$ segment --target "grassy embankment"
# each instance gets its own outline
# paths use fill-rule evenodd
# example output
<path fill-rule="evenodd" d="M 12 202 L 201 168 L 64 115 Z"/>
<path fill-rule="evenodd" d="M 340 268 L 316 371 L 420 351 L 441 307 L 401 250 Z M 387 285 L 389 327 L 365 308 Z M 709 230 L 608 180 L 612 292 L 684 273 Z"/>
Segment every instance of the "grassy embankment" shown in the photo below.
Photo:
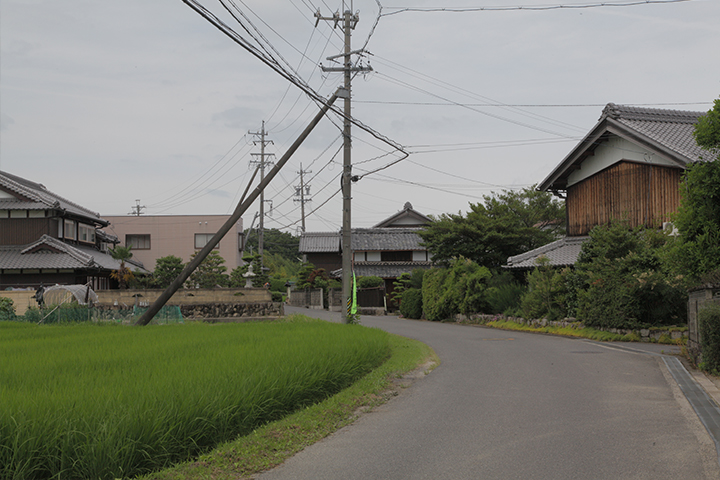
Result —
<path fill-rule="evenodd" d="M 364 377 L 360 383 L 369 381 L 368 373 L 386 360 L 392 349 L 418 349 L 417 345 L 398 346 L 398 340 L 379 330 L 296 319 L 292 322 L 216 325 L 195 324 L 138 328 L 90 325 L 44 326 L 10 323 L 0 323 L 0 455 L 0 479 L 49 478 L 126 478 L 159 469 L 209 451 L 219 444 L 247 435 L 262 435 L 260 427 L 301 408 L 301 416 L 319 407 L 313 405 Z M 249 449 L 232 456 L 220 451 L 179 468 L 197 473 L 153 474 L 151 478 L 211 478 L 197 469 L 206 464 L 215 479 L 227 468 L 227 479 L 272 465 L 265 452 L 256 460 Z M 387 378 L 376 377 L 362 391 L 340 403 L 372 404 L 372 393 L 379 392 Z M 348 420 L 329 403 L 314 423 L 333 426 Z M 301 432 L 295 426 L 269 426 L 274 432 L 268 436 L 284 444 L 306 444 L 313 440 L 287 441 L 283 432 Z"/>

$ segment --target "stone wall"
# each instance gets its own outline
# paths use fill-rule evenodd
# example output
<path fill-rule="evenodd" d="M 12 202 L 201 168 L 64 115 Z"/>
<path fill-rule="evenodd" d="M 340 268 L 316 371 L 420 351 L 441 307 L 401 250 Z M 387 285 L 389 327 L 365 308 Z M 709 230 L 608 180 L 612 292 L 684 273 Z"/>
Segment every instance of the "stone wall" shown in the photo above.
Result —
<path fill-rule="evenodd" d="M 179 289 L 166 304 L 171 305 L 184 305 L 221 303 L 236 304 L 272 302 L 271 292 L 265 288 L 218 288 L 214 289 Z M 156 300 L 164 290 L 160 289 L 129 289 L 125 290 L 104 290 L 96 291 L 99 298 L 99 303 L 103 305 L 115 305 L 132 306 L 136 304 L 140 306 L 148 306 Z"/>
<path fill-rule="evenodd" d="M 224 303 L 208 304 L 182 305 L 179 307 L 184 318 L 208 319 L 219 320 L 217 319 L 236 320 L 266 318 L 272 318 L 284 316 L 284 304 L 279 302 L 266 302 L 268 303 L 222 304 Z"/>

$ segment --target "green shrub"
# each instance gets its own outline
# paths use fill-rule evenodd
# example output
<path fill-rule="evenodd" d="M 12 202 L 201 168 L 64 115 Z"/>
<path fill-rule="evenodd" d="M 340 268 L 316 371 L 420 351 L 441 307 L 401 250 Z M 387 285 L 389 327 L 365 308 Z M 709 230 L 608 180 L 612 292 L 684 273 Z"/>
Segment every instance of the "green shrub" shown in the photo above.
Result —
<path fill-rule="evenodd" d="M 520 307 L 523 294 L 527 291 L 527 287 L 514 282 L 512 283 L 490 287 L 486 291 L 486 298 L 490 307 L 489 313 L 497 314 L 501 314 L 507 311 L 513 311 Z"/>
<path fill-rule="evenodd" d="M 700 337 L 702 360 L 701 367 L 706 370 L 716 375 L 720 374 L 720 304 L 713 303 L 705 306 L 698 311 L 698 326 Z"/>
<path fill-rule="evenodd" d="M 486 312 L 489 308 L 485 294 L 487 282 L 491 277 L 490 270 L 464 258 L 457 258 L 449 268 L 437 268 L 429 270 L 424 274 L 422 290 L 423 309 L 427 319 L 433 321 L 440 321 L 450 319 L 457 313 L 467 314 Z"/>
<path fill-rule="evenodd" d="M 419 319 L 422 317 L 423 310 L 422 291 L 416 288 L 411 288 L 404 291 L 401 298 L 400 308 L 400 312 L 404 318 Z"/>
<path fill-rule="evenodd" d="M 0 297 L 0 321 L 5 320 L 15 320 L 16 316 L 15 315 L 15 310 L 13 300 L 9 298 L 5 297 Z"/>
<path fill-rule="evenodd" d="M 538 266 L 528 274 L 529 289 L 522 299 L 522 310 L 524 318 L 533 319 L 547 318 L 551 320 L 556 320 L 566 316 L 566 298 L 567 294 L 566 277 L 571 274 L 569 269 L 557 270 L 549 265 L 549 260 L 545 257 L 540 257 L 537 262 Z"/>
<path fill-rule="evenodd" d="M 371 288 L 376 288 L 384 285 L 384 281 L 381 277 L 373 276 L 362 276 L 356 278 L 357 286 L 358 289 Z"/>

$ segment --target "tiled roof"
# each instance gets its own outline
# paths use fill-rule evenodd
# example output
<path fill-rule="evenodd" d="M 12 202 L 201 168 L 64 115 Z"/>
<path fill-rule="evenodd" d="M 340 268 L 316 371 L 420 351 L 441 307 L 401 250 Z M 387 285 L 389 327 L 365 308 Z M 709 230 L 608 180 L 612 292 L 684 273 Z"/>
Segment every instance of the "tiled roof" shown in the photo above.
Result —
<path fill-rule="evenodd" d="M 341 235 L 337 232 L 306 232 L 301 235 L 299 242 L 299 253 L 324 253 L 341 252 Z"/>
<path fill-rule="evenodd" d="M 633 130 L 643 135 L 683 157 L 692 161 L 701 160 L 702 150 L 697 144 L 693 136 L 694 127 L 703 112 L 656 109 L 626 106 L 610 103 L 605 107 L 601 120 L 605 117 L 611 118 Z"/>
<path fill-rule="evenodd" d="M 568 176 L 610 135 L 621 136 L 649 151 L 658 153 L 682 169 L 689 163 L 702 160 L 709 156 L 696 144 L 693 134 L 695 124 L 704 113 L 700 112 L 659 109 L 626 106 L 609 103 L 604 109 L 598 122 L 590 131 L 538 186 L 541 191 L 565 189 Z"/>
<path fill-rule="evenodd" d="M 356 276 L 377 276 L 383 278 L 396 278 L 405 273 L 410 273 L 417 269 L 428 269 L 433 267 L 433 263 L 428 261 L 421 262 L 355 262 L 353 266 Z M 342 269 L 338 269 L 330 272 L 330 277 L 339 278 L 342 274 Z"/>
<path fill-rule="evenodd" d="M 51 208 L 56 209 L 63 210 L 75 215 L 103 225 L 109 224 L 97 213 L 89 210 L 48 190 L 45 186 L 5 172 L 0 171 L 0 188 L 10 193 L 19 197 L 18 200 L 8 199 L 4 199 L 0 200 L 0 209 L 42 210 Z"/>
<path fill-rule="evenodd" d="M 427 269 L 432 268 L 432 262 L 356 262 L 354 265 L 355 274 L 358 276 L 377 276 L 383 278 L 396 278 L 405 273 L 410 273 L 417 269 Z"/>
<path fill-rule="evenodd" d="M 411 202 L 406 202 L 403 209 L 399 212 L 378 223 L 372 228 L 404 228 L 421 226 L 429 224 L 433 221 L 430 218 L 413 209 Z"/>
<path fill-rule="evenodd" d="M 31 244 L 18 246 L 0 246 L 0 269 L 77 269 L 98 268 L 106 270 L 117 270 L 121 263 L 108 254 L 101 252 L 90 247 L 82 247 L 70 245 L 44 234 L 39 240 Z M 142 266 L 138 266 L 136 262 L 127 262 L 128 268 L 137 273 L 148 273 Z"/>
<path fill-rule="evenodd" d="M 421 228 L 373 228 L 369 229 L 352 229 L 351 234 L 352 251 L 413 251 L 423 250 L 427 249 L 419 244 L 423 241 L 418 234 Z M 301 235 L 299 245 L 299 253 L 306 253 L 341 252 L 341 234 L 337 232 L 309 232 Z"/>
<path fill-rule="evenodd" d="M 410 251 L 425 250 L 427 249 L 419 244 L 423 241 L 418 234 L 421 228 L 376 228 L 371 229 L 360 229 L 352 230 L 352 251 Z"/>
<path fill-rule="evenodd" d="M 569 266 L 574 264 L 578 257 L 583 243 L 589 239 L 588 235 L 581 237 L 564 237 L 556 241 L 546 245 L 519 255 L 509 257 L 504 268 L 513 269 L 531 269 L 537 266 L 536 260 L 542 256 L 548 257 L 551 266 Z"/>

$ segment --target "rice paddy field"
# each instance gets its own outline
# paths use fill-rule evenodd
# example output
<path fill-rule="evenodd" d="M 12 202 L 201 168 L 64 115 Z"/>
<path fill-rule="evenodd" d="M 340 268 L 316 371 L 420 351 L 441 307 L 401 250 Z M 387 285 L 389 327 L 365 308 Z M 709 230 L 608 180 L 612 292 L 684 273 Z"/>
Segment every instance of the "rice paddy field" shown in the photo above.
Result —
<path fill-rule="evenodd" d="M 319 401 L 343 389 L 385 361 L 391 352 L 387 333 L 355 325 L 339 325 L 296 317 L 284 322 L 215 325 L 195 323 L 141 327 L 87 324 L 41 326 L 24 323 L 0 322 L 0 480 L 55 479 L 106 479 L 127 478 L 147 473 L 196 456 L 221 443 L 249 433 L 261 425 Z"/>

